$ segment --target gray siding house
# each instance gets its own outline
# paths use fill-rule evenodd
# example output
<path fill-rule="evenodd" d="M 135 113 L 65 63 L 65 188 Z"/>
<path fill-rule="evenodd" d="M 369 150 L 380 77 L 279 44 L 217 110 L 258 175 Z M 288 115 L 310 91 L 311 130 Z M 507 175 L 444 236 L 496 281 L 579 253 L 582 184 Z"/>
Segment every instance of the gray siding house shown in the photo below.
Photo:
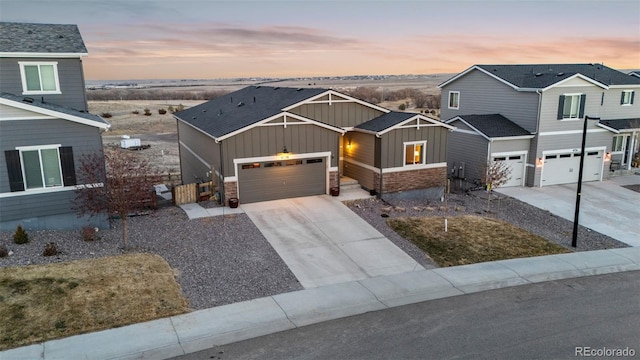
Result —
<path fill-rule="evenodd" d="M 257 86 L 251 86 L 175 114 L 178 128 L 182 181 L 186 183 L 214 180 L 224 199 L 237 198 L 243 203 L 330 193 L 331 189 L 339 187 L 341 175 L 356 179 L 363 188 L 382 194 L 406 190 L 443 186 L 446 180 L 446 151 L 447 135 L 454 127 L 422 115 L 394 112 L 329 89 L 303 89 Z"/>
<path fill-rule="evenodd" d="M 610 172 L 619 169 L 631 169 L 633 156 L 640 150 L 640 109 L 634 95 L 640 88 L 640 79 L 600 64 L 539 64 L 535 65 L 474 65 L 441 84 L 441 119 L 457 128 L 449 137 L 448 150 L 449 173 L 455 178 L 478 184 L 484 184 L 485 169 L 491 162 L 504 161 L 511 169 L 511 177 L 505 186 L 541 186 L 577 182 L 580 157 L 584 155 L 583 181 L 599 181 L 608 176 Z M 585 155 L 580 153 L 584 116 L 599 117 L 600 121 L 588 121 Z"/>
<path fill-rule="evenodd" d="M 85 154 L 102 153 L 101 133 L 110 125 L 98 116 L 87 113 L 87 107 L 81 58 L 88 54 L 76 25 L 29 24 L 0 22 L 0 204 L 0 230 L 14 231 L 18 224 L 28 229 L 68 229 L 88 225 L 105 227 L 106 218 L 79 219 L 72 207 L 76 189 L 85 185 L 77 172 L 80 158 Z"/>

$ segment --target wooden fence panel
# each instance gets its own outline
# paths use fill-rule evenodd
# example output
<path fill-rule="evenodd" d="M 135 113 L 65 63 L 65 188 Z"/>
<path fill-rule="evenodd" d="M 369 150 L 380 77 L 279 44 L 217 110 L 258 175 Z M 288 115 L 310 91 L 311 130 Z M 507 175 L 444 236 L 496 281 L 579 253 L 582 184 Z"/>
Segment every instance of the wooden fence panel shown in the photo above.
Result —
<path fill-rule="evenodd" d="M 177 205 L 192 203 L 197 202 L 198 194 L 198 184 L 192 183 L 193 184 L 178 185 L 173 188 L 173 193 L 172 195 L 174 200 L 174 204 Z"/>

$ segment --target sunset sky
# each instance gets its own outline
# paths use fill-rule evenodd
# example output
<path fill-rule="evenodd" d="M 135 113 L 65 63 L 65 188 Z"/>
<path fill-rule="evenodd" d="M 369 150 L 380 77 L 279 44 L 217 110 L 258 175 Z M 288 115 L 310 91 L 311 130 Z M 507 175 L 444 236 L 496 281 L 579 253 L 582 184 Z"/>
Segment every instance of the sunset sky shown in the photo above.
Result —
<path fill-rule="evenodd" d="M 90 55 L 84 59 L 85 77 L 89 80 L 141 79 L 323 76 L 367 74 L 418 74 L 459 72 L 474 64 L 551 63 L 577 63 L 600 62 L 618 69 L 640 69 L 640 0 L 610 1 L 518 1 L 443 1 L 433 0 L 411 1 L 289 1 L 95 0 L 0 0 L 0 21 L 78 24 Z"/>

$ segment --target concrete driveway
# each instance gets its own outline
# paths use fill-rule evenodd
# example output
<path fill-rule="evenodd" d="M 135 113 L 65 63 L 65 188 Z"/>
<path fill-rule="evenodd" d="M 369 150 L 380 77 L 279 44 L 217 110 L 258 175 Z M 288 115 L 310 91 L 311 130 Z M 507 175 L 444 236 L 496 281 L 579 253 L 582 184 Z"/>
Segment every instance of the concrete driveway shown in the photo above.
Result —
<path fill-rule="evenodd" d="M 614 178 L 600 182 L 589 182 L 583 183 L 579 218 L 579 224 L 632 246 L 640 246 L 640 193 L 622 187 L 622 185 L 640 184 L 640 175 L 628 175 Z M 532 188 L 528 187 L 516 187 L 500 189 L 496 191 L 550 212 L 571 221 L 574 219 L 577 184 L 567 184 Z"/>
<path fill-rule="evenodd" d="M 242 208 L 270 243 L 305 288 L 309 288 L 364 279 L 371 277 L 409 272 L 424 269 L 418 263 L 338 200 L 326 195 L 279 200 L 241 205 Z"/>

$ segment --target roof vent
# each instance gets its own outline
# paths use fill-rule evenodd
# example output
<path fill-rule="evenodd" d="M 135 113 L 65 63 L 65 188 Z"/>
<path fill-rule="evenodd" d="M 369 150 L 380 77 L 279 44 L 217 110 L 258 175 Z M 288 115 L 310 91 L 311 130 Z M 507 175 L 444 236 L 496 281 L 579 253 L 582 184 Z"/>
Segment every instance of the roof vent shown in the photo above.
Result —
<path fill-rule="evenodd" d="M 564 72 L 560 72 L 556 75 L 559 76 L 563 76 L 564 74 Z"/>
<path fill-rule="evenodd" d="M 238 103 L 237 106 L 240 107 L 244 106 L 245 105 L 244 102 L 243 103 L 242 101 Z"/>
<path fill-rule="evenodd" d="M 230 99 L 230 103 L 233 103 L 233 98 L 231 95 Z"/>
<path fill-rule="evenodd" d="M 256 101 L 256 97 L 254 95 L 253 99 L 253 103 L 257 102 Z"/>
<path fill-rule="evenodd" d="M 65 37 L 62 35 L 58 35 L 58 39 L 59 38 L 61 39 Z"/>
<path fill-rule="evenodd" d="M 195 116 L 193 116 L 192 119 L 194 120 L 198 117 Z"/>
<path fill-rule="evenodd" d="M 204 113 L 206 113 L 207 110 L 206 109 L 201 111 Z"/>
<path fill-rule="evenodd" d="M 296 91 L 298 92 L 303 90 L 303 88 L 298 88 Z"/>
<path fill-rule="evenodd" d="M 535 77 L 538 77 L 543 75 L 543 74 L 539 72 L 535 74 Z"/>
<path fill-rule="evenodd" d="M 277 90 L 281 87 L 275 87 L 274 90 Z"/>
<path fill-rule="evenodd" d="M 30 30 L 26 33 L 30 34 L 33 34 L 33 31 Z"/>
<path fill-rule="evenodd" d="M 33 103 L 34 99 L 29 97 L 24 97 L 23 100 L 23 102 L 29 103 Z"/>
<path fill-rule="evenodd" d="M 222 108 L 221 110 L 220 108 L 218 115 L 219 116 L 223 114 Z"/>

